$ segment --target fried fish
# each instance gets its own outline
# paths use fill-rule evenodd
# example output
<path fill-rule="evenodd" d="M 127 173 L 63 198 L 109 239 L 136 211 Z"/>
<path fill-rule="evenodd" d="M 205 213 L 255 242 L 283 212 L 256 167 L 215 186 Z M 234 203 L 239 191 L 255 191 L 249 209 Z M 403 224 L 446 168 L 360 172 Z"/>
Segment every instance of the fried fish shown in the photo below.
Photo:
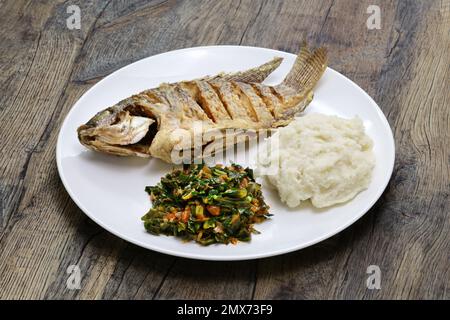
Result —
<path fill-rule="evenodd" d="M 174 83 L 164 83 L 157 87 L 132 96 L 98 113 L 85 124 L 77 129 L 79 141 L 85 146 L 96 151 L 123 156 L 156 157 L 173 164 L 173 150 L 193 149 L 192 136 L 201 135 L 202 149 L 213 140 L 209 138 L 203 139 L 213 132 L 236 129 L 242 132 L 265 130 L 287 125 L 295 115 L 304 110 L 313 98 L 313 89 L 323 74 L 327 66 L 327 51 L 322 47 L 311 52 L 304 43 L 290 72 L 280 84 L 273 86 L 261 84 L 282 62 L 282 58 L 277 57 L 258 67 L 235 73 L 223 73 L 194 80 Z M 197 123 L 201 124 L 200 131 L 195 129 Z M 232 143 L 236 143 L 240 139 L 234 139 Z M 223 143 L 224 148 L 230 143 Z"/>

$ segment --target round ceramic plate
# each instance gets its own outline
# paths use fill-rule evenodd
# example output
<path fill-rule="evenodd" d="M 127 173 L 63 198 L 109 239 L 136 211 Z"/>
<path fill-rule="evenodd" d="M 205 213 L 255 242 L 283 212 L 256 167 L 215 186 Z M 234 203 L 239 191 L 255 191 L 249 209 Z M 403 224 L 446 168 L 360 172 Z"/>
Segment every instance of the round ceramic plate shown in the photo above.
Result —
<path fill-rule="evenodd" d="M 263 48 L 236 46 L 214 46 L 184 49 L 165 53 L 143 59 L 118 70 L 97 83 L 76 102 L 63 123 L 57 142 L 57 165 L 62 182 L 73 200 L 91 219 L 113 234 L 137 245 L 166 254 L 203 260 L 243 260 L 274 256 L 307 247 L 330 237 L 351 225 L 370 209 L 381 195 L 389 180 L 393 169 L 395 152 L 393 136 L 389 124 L 379 107 L 361 88 L 341 74 L 328 68 L 316 88 L 313 102 L 306 108 L 306 113 L 317 112 L 336 115 L 348 118 L 358 116 L 362 119 L 368 134 L 373 139 L 376 164 L 370 186 L 347 203 L 321 210 L 315 209 L 308 203 L 296 209 L 290 209 L 280 201 L 276 191 L 263 184 L 263 193 L 271 208 L 272 218 L 256 226 L 261 234 L 253 235 L 251 242 L 234 245 L 218 244 L 204 247 L 194 243 L 185 243 L 174 237 L 152 235 L 145 232 L 141 217 L 152 207 L 148 196 L 144 191 L 145 186 L 156 184 L 162 176 L 171 170 L 172 166 L 157 159 L 125 158 L 106 155 L 88 150 L 78 142 L 76 128 L 87 121 L 97 112 L 135 93 L 157 86 L 162 82 L 173 82 L 192 79 L 224 71 L 228 72 L 243 70 L 259 65 L 278 55 L 285 58 L 282 64 L 264 83 L 277 85 L 288 72 L 295 59 L 293 54 Z M 238 163 L 245 165 L 247 160 L 238 158 Z"/>

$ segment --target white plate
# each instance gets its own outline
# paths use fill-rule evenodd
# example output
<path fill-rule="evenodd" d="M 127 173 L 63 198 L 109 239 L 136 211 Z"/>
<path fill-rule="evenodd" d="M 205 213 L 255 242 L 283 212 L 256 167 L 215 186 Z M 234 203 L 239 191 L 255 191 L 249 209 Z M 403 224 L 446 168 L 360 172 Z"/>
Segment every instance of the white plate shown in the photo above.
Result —
<path fill-rule="evenodd" d="M 369 188 L 347 203 L 319 211 L 306 204 L 295 210 L 290 210 L 280 202 L 275 191 L 263 185 L 263 192 L 274 216 L 269 220 L 256 226 L 261 233 L 253 236 L 251 242 L 234 245 L 215 245 L 203 247 L 195 243 L 184 243 L 174 237 L 156 236 L 146 233 L 140 218 L 151 206 L 148 196 L 144 191 L 144 186 L 157 184 L 161 176 L 170 170 L 171 166 L 157 159 L 123 158 L 106 155 L 87 150 L 77 141 L 76 128 L 92 117 L 96 112 L 116 103 L 123 98 L 165 82 L 173 82 L 215 74 L 221 71 L 238 71 L 259 65 L 276 56 L 285 57 L 284 63 L 266 80 L 267 84 L 277 84 L 282 80 L 294 62 L 295 55 L 288 53 L 262 48 L 237 46 L 212 46 L 191 48 L 164 53 L 138 61 L 115 72 L 97 83 L 80 98 L 68 114 L 61 128 L 57 145 L 57 165 L 62 182 L 75 203 L 94 221 L 113 234 L 137 245 L 171 255 L 204 260 L 242 260 L 274 256 L 307 247 L 334 235 L 352 224 L 371 208 L 381 195 L 389 180 L 393 169 L 395 152 L 393 136 L 387 120 L 378 106 L 361 88 L 338 72 L 328 68 L 315 90 L 315 97 L 306 112 L 318 112 L 346 117 L 359 116 L 363 121 L 367 131 L 374 141 L 374 152 L 376 156 L 376 165 Z"/>

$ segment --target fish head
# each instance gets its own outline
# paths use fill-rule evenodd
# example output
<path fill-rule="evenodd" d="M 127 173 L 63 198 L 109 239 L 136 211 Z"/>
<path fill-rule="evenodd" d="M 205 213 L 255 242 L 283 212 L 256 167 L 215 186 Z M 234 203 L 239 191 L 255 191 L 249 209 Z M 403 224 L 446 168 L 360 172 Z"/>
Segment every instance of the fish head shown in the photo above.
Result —
<path fill-rule="evenodd" d="M 83 145 L 93 150 L 121 156 L 131 156 L 150 157 L 150 148 L 154 135 L 156 134 L 158 122 L 154 114 L 148 106 L 148 102 L 144 102 L 138 103 L 134 97 L 122 101 L 112 107 L 103 110 L 99 112 L 85 124 L 79 127 L 77 131 L 79 140 Z"/>

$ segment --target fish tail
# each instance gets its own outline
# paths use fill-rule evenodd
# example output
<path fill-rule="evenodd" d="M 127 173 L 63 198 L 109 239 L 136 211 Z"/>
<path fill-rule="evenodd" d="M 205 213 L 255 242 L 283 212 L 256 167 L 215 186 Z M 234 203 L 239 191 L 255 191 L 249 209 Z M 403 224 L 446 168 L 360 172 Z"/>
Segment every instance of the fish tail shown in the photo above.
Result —
<path fill-rule="evenodd" d="M 311 52 L 308 48 L 306 42 L 303 42 L 302 46 L 291 70 L 283 81 L 282 84 L 286 85 L 298 91 L 311 91 L 323 74 L 327 66 L 327 51 L 323 46 Z"/>

